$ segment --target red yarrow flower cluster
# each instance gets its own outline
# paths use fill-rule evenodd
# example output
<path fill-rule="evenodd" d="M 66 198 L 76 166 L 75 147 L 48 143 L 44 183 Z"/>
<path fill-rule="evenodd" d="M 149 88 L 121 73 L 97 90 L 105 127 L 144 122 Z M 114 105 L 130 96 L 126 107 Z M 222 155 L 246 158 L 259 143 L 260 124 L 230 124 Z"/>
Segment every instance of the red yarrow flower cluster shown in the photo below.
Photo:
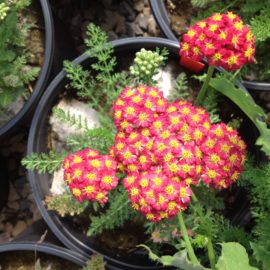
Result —
<path fill-rule="evenodd" d="M 164 218 L 170 218 L 174 216 L 181 210 L 181 211 L 185 210 L 190 199 L 191 193 L 191 189 L 184 183 L 186 182 L 172 181 L 166 174 L 162 173 L 159 169 L 155 168 L 151 168 L 149 171 L 138 174 L 134 173 L 127 176 L 124 180 L 124 184 L 125 188 L 129 191 L 129 196 L 132 203 L 132 207 L 136 210 L 140 210 L 144 216 L 145 215 L 147 219 L 152 221 L 157 222 Z"/>
<path fill-rule="evenodd" d="M 206 57 L 210 66 L 218 66 L 230 71 L 238 69 L 244 65 L 255 61 L 254 55 L 255 55 L 254 37 L 249 29 L 238 16 L 229 11 L 227 14 L 216 13 L 212 16 L 204 20 L 198 22 L 189 28 L 188 32 L 184 35 L 181 44 L 180 55 L 189 57 L 196 61 L 200 61 L 205 57 Z"/>
<path fill-rule="evenodd" d="M 208 135 L 206 139 L 201 146 L 201 149 L 203 153 L 203 158 L 204 164 L 202 173 L 201 177 L 204 182 L 214 188 L 217 189 L 227 188 L 238 180 L 242 171 L 245 160 L 245 154 L 246 146 L 243 140 L 238 136 L 237 132 L 230 127 L 223 123 L 212 126 L 208 133 Z"/>
<path fill-rule="evenodd" d="M 66 157 L 63 162 L 62 166 L 64 170 L 64 178 L 69 188 L 75 199 L 81 202 L 86 201 L 84 200 L 96 201 L 102 204 L 108 201 L 108 197 L 107 199 L 108 192 L 114 188 L 118 185 L 118 179 L 116 175 L 117 162 L 110 156 L 106 155 L 101 156 L 98 151 L 90 149 L 84 149 L 86 150 L 79 151 Z"/>
<path fill-rule="evenodd" d="M 162 93 L 159 89 L 142 85 L 134 89 L 125 88 L 113 106 L 114 121 L 118 131 L 115 137 L 115 144 L 110 150 L 110 154 L 118 163 L 118 171 L 126 173 L 123 183 L 128 193 L 134 209 L 140 211 L 151 221 L 156 222 L 164 218 L 171 218 L 181 211 L 186 209 L 191 195 L 190 184 L 197 185 L 201 177 L 204 183 L 216 189 L 227 188 L 239 178 L 245 158 L 245 145 L 236 132 L 224 124 L 211 125 L 209 116 L 205 109 L 193 106 L 191 102 L 180 100 L 170 103 L 164 98 Z"/>
<path fill-rule="evenodd" d="M 210 121 L 209 116 L 203 108 L 195 107 L 189 102 L 180 100 L 170 103 L 164 98 L 162 92 L 157 88 L 145 86 L 140 86 L 134 89 L 125 88 L 113 106 L 114 119 L 118 132 L 115 137 L 115 145 L 111 148 L 110 153 L 118 162 L 118 170 L 125 172 L 127 176 L 124 182 L 133 206 L 135 209 L 139 210 L 149 219 L 156 222 L 163 218 L 172 217 L 178 213 L 179 209 L 186 209 L 191 193 L 189 186 L 191 184 L 197 184 L 202 168 L 202 153 L 199 147 L 206 136 L 207 132 L 210 128 Z M 162 181 L 161 188 L 156 188 L 151 177 L 159 177 Z M 158 202 L 160 196 L 164 197 L 164 203 L 161 208 Z M 173 195 L 165 192 L 167 186 L 173 189 Z M 140 184 L 143 176 L 143 182 L 148 182 L 147 187 Z M 126 183 L 131 179 L 135 180 L 129 185 Z M 151 196 L 154 194 L 151 200 L 146 196 Z M 133 195 L 138 191 L 138 196 Z M 172 205 L 178 205 L 172 209 Z"/>

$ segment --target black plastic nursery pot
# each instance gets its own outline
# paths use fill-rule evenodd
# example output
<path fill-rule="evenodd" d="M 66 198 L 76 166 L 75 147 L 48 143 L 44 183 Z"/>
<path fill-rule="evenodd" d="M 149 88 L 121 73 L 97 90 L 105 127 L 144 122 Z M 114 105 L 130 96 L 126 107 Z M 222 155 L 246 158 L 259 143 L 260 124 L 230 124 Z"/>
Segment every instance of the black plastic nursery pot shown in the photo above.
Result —
<path fill-rule="evenodd" d="M 16 258 L 20 259 L 19 256 L 24 256 L 27 254 L 31 253 L 31 256 L 33 256 L 33 261 L 34 263 L 36 257 L 39 257 L 39 254 L 52 255 L 49 257 L 56 258 L 60 258 L 64 260 L 73 265 L 77 265 L 78 269 L 83 266 L 85 265 L 85 259 L 82 255 L 77 252 L 69 250 L 68 249 L 51 244 L 47 243 L 29 242 L 13 242 L 9 243 L 0 245 L 0 256 L 6 254 L 11 255 L 9 254 L 15 253 L 16 254 Z M 0 261 L 0 267 L 1 265 L 1 259 Z M 20 255 L 17 256 L 18 252 Z"/>
<path fill-rule="evenodd" d="M 45 174 L 39 174 L 35 171 L 28 170 L 28 175 L 32 188 L 35 200 L 42 215 L 49 227 L 59 240 L 66 246 L 71 249 L 81 253 L 85 256 L 89 256 L 93 253 L 98 253 L 102 254 L 107 262 L 107 266 L 112 266 L 116 269 L 120 269 L 129 270 L 127 269 L 138 270 L 163 269 L 164 267 L 150 261 L 147 254 L 142 250 L 135 252 L 126 256 L 118 256 L 98 245 L 90 238 L 87 238 L 85 234 L 77 227 L 72 226 L 72 222 L 60 217 L 55 212 L 51 212 L 47 210 L 43 200 L 49 193 L 51 175 Z M 35 152 L 39 153 L 48 151 L 48 146 L 47 142 L 49 126 L 48 125 L 48 117 L 51 112 L 52 108 L 57 102 L 59 96 L 68 82 L 65 72 L 61 71 L 55 78 L 48 87 L 39 103 L 32 122 L 29 136 L 27 154 L 29 155 Z M 127 54 L 138 52 L 141 48 L 150 49 L 154 49 L 158 47 L 162 48 L 166 47 L 170 53 L 170 59 L 174 61 L 178 64 L 179 58 L 179 43 L 171 40 L 159 38 L 126 38 L 128 39 L 117 40 L 112 42 L 116 57 L 122 57 L 124 60 L 129 59 Z M 92 62 L 87 54 L 84 54 L 74 60 L 74 63 L 79 63 L 86 67 Z"/>
<path fill-rule="evenodd" d="M 149 3 L 157 23 L 160 28 L 163 35 L 168 38 L 172 40 L 179 41 L 179 40 L 172 30 L 170 26 L 170 22 L 168 14 L 165 3 L 165 0 L 149 0 Z M 270 91 L 270 82 L 252 81 L 245 80 L 244 79 L 243 84 L 247 89 L 252 90 Z"/>
<path fill-rule="evenodd" d="M 49 0 L 40 0 L 36 1 L 40 8 L 43 19 L 45 30 L 45 42 L 44 46 L 45 48 L 44 57 L 44 61 L 40 72 L 35 84 L 33 88 L 33 92 L 24 105 L 20 111 L 10 120 L 6 123 L 0 129 L 0 138 L 1 140 L 18 130 L 21 125 L 25 123 L 29 118 L 34 109 L 38 102 L 48 83 L 52 68 L 53 59 L 54 53 L 54 27 L 53 20 L 50 7 Z"/>
<path fill-rule="evenodd" d="M 9 184 L 7 172 L 7 168 L 6 164 L 5 159 L 0 156 L 0 170 L 1 174 L 0 179 L 1 184 L 0 195 L 0 212 L 2 208 L 5 205 L 8 198 L 9 192 Z"/>

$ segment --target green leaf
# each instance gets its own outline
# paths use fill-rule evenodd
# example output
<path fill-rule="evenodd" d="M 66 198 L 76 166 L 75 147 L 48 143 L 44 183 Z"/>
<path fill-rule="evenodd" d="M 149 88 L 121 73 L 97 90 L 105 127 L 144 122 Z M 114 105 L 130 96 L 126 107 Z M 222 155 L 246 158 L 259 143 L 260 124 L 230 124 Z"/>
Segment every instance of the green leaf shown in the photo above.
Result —
<path fill-rule="evenodd" d="M 183 270 L 207 270 L 210 268 L 206 268 L 200 265 L 196 265 L 190 262 L 187 257 L 187 253 L 184 249 L 184 251 L 180 251 L 176 253 L 172 256 L 162 256 L 160 257 L 152 252 L 152 251 L 148 246 L 144 245 L 139 245 L 139 247 L 144 247 L 149 253 L 149 258 L 155 261 L 157 261 L 161 263 L 165 266 L 174 266 Z"/>
<path fill-rule="evenodd" d="M 216 265 L 217 270 L 258 270 L 258 269 L 249 265 L 249 260 L 248 255 L 244 247 L 238 243 L 234 242 L 230 242 L 226 243 L 221 243 L 222 249 L 222 253 L 218 260 L 217 264 Z"/>
<path fill-rule="evenodd" d="M 210 86 L 214 89 L 218 91 L 226 96 L 230 99 L 248 116 L 258 129 L 260 133 L 260 137 L 257 139 L 256 144 L 261 146 L 261 150 L 265 152 L 270 157 L 270 131 L 267 127 L 265 122 L 263 121 L 266 117 L 266 115 L 261 107 L 256 104 L 248 92 L 244 91 L 241 89 L 236 87 L 232 82 L 225 78 L 219 77 L 221 78 L 214 78 L 210 80 Z"/>
<path fill-rule="evenodd" d="M 270 251 L 265 249 L 265 248 L 255 243 L 250 242 L 252 243 L 250 243 L 252 249 L 253 249 L 255 257 L 258 262 L 262 262 L 263 266 L 265 270 L 270 269 Z"/>

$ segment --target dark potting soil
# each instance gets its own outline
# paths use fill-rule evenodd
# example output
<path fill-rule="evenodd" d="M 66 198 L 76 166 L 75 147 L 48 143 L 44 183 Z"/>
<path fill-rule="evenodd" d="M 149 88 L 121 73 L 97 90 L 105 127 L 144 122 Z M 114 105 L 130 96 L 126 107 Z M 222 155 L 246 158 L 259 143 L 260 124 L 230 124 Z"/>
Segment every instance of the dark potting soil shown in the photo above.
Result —
<path fill-rule="evenodd" d="M 84 44 L 84 40 L 87 36 L 86 35 L 87 26 L 90 22 L 99 26 L 107 33 L 109 40 L 113 40 L 121 38 L 140 36 L 158 36 L 160 33 L 152 14 L 149 6 L 148 1 L 142 0 L 78 0 L 75 1 L 71 0 L 52 0 L 51 4 L 54 14 L 65 24 L 73 39 L 77 50 L 79 54 L 84 52 L 86 48 Z"/>
<path fill-rule="evenodd" d="M 0 253 L 0 269 L 3 270 L 38 270 L 36 269 L 43 270 L 61 270 L 65 269 L 70 270 L 79 270 L 80 268 L 73 263 L 51 255 L 47 255 L 33 252 L 29 251 L 13 251 L 15 252 Z M 39 260 L 41 268 L 37 268 Z"/>

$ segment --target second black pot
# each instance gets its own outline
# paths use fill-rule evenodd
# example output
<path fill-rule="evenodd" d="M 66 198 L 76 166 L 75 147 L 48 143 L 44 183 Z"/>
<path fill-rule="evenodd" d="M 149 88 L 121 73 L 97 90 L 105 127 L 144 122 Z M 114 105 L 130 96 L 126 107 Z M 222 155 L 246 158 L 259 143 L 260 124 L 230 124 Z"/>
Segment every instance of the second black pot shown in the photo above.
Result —
<path fill-rule="evenodd" d="M 179 41 L 179 40 L 173 32 L 170 26 L 170 22 L 165 4 L 165 0 L 149 0 L 149 3 L 151 7 L 153 13 L 159 27 L 160 27 L 161 31 L 165 37 L 172 40 Z M 250 90 L 263 91 L 270 91 L 270 82 L 252 81 L 243 80 L 243 84 L 246 88 Z"/>

